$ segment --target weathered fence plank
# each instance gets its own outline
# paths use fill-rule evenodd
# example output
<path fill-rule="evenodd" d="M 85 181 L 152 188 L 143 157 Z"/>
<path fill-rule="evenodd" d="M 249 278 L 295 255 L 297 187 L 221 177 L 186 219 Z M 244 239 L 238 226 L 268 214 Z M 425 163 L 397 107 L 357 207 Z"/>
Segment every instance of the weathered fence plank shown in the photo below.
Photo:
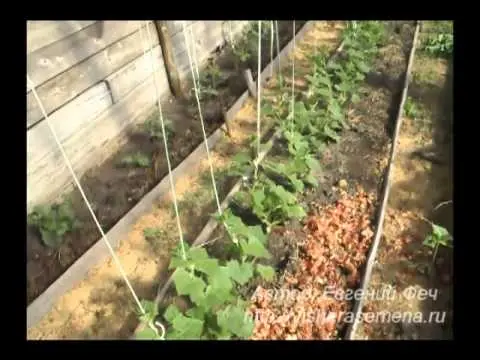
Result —
<path fill-rule="evenodd" d="M 138 30 L 141 21 L 105 21 L 103 36 L 99 39 L 95 38 L 97 30 L 95 26 L 90 26 L 48 46 L 44 47 L 33 52 L 27 57 L 27 70 L 33 81 L 37 86 L 75 65 L 96 53 L 106 48 L 113 43 Z"/>
<path fill-rule="evenodd" d="M 31 53 L 37 50 L 62 39 L 95 23 L 95 21 L 27 21 L 27 54 Z"/>
<path fill-rule="evenodd" d="M 102 82 L 90 89 L 49 116 L 50 121 L 60 141 L 64 143 L 67 139 L 75 134 L 90 121 L 113 104 L 109 89 L 105 82 Z M 48 153 L 57 148 L 57 146 L 46 123 L 44 122 L 27 132 L 27 160 L 31 165 L 34 170 L 39 163 Z"/>
<path fill-rule="evenodd" d="M 40 85 L 36 89 L 48 115 L 80 94 L 86 89 L 97 83 L 127 64 L 143 54 L 143 43 L 147 44 L 147 41 L 144 28 L 143 35 L 138 31 L 126 37 L 105 49 L 57 76 Z M 43 118 L 43 116 L 33 95 L 30 92 L 27 96 L 27 128 L 31 127 Z M 150 31 L 155 33 L 155 28 L 153 23 L 149 23 Z M 158 39 L 155 35 L 153 41 L 158 45 Z"/>
<path fill-rule="evenodd" d="M 145 57 L 143 54 L 135 60 L 108 77 L 106 79 L 109 85 L 112 94 L 113 100 L 116 103 L 124 97 L 136 87 L 146 80 L 148 76 L 151 76 L 152 72 L 151 55 L 152 57 L 155 70 L 159 73 L 160 79 L 166 76 L 163 64 L 162 52 L 160 46 L 156 45 L 152 50 L 153 54 L 148 51 Z"/>

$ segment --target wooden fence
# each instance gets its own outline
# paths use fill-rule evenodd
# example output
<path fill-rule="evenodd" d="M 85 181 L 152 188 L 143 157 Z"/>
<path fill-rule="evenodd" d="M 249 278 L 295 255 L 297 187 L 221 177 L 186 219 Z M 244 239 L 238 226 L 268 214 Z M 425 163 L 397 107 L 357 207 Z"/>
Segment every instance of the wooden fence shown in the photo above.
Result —
<path fill-rule="evenodd" d="M 176 65 L 179 78 L 184 80 L 190 72 L 181 21 L 148 22 L 149 31 L 153 38 L 153 54 L 155 61 L 155 73 L 153 75 L 149 56 L 144 57 L 144 50 L 149 48 L 145 21 L 28 21 L 27 26 L 27 70 L 53 126 L 79 178 L 89 169 L 100 164 L 115 152 L 125 139 L 125 128 L 142 121 L 152 112 L 155 104 L 153 76 L 157 77 L 160 94 L 164 97 L 170 95 L 169 77 L 171 68 L 165 65 L 159 34 L 162 25 L 166 28 L 171 46 L 171 58 Z M 27 88 L 27 206 L 29 210 L 37 204 L 53 201 L 68 190 L 73 184 L 71 176 L 32 92 Z M 187 21 L 188 27 L 192 28 L 196 41 L 196 52 L 199 63 L 203 63 L 217 47 L 242 30 L 248 21 Z"/>

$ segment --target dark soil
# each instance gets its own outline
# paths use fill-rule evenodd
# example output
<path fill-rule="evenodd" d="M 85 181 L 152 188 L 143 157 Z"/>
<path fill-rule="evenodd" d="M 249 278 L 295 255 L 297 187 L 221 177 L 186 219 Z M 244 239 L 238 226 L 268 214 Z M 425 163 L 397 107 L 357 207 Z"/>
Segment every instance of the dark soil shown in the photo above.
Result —
<path fill-rule="evenodd" d="M 108 231 L 148 192 L 155 187 L 168 172 L 162 142 L 151 141 L 148 135 L 136 128 L 130 128 L 128 132 L 128 141 L 119 151 L 100 166 L 87 172 L 81 180 L 84 190 L 104 231 Z M 101 236 L 79 192 L 76 188 L 70 195 L 76 218 L 81 224 L 80 229 L 66 235 L 62 244 L 58 249 L 54 250 L 45 247 L 35 229 L 29 228 L 27 232 L 27 303 L 29 304 L 52 284 L 73 262 L 84 254 Z M 171 120 L 175 133 L 169 140 L 170 161 L 173 169 L 184 159 L 202 142 L 203 138 L 196 105 L 192 99 L 186 100 L 168 99 L 162 107 L 165 118 Z M 226 49 L 217 49 L 216 60 L 223 73 L 228 74 L 225 81 L 218 88 L 219 96 L 202 104 L 207 136 L 214 132 L 224 122 L 223 111 L 229 108 L 246 89 L 246 85 L 243 79 L 242 70 L 249 67 L 256 70 L 256 58 L 236 69 L 233 65 L 232 54 Z M 152 158 L 152 168 L 120 168 L 119 164 L 125 156 L 137 152 L 144 153 Z M 287 21 L 279 21 L 280 50 L 292 39 L 292 23 Z M 270 39 L 262 43 L 262 69 L 270 62 Z M 305 22 L 296 21 L 297 32 Z M 156 171 L 152 169 L 155 163 Z"/>

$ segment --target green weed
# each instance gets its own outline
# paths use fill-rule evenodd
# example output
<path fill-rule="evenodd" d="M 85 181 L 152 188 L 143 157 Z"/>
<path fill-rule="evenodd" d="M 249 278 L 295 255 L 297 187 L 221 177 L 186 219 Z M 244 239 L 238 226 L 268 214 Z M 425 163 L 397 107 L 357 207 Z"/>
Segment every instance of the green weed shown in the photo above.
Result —
<path fill-rule="evenodd" d="M 61 245 L 64 239 L 64 235 L 71 232 L 79 226 L 79 222 L 76 220 L 71 202 L 67 200 L 62 203 L 50 205 L 40 205 L 35 207 L 28 217 L 28 224 L 33 226 L 40 232 L 42 241 L 45 245 L 51 248 L 56 248 Z"/>

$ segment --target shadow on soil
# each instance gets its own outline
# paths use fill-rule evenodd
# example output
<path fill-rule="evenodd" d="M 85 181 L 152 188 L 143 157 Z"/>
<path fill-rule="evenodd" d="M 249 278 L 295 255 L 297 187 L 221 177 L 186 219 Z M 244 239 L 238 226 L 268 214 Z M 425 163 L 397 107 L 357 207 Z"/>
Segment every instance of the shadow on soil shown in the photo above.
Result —
<path fill-rule="evenodd" d="M 429 163 L 422 167 L 416 167 L 409 161 L 404 163 L 412 165 L 411 169 L 402 169 L 403 173 L 408 173 L 408 180 L 396 183 L 392 189 L 391 207 L 420 214 L 434 223 L 444 227 L 453 235 L 453 203 L 448 203 L 435 210 L 440 203 L 453 200 L 453 171 L 452 138 L 453 114 L 452 110 L 453 96 L 452 89 L 453 65 L 450 61 L 444 84 L 430 84 L 426 86 L 415 81 L 410 85 L 409 94 L 412 99 L 422 105 L 431 115 L 432 145 L 428 148 L 443 160 L 441 164 Z M 408 230 L 403 231 L 398 237 L 413 239 L 413 242 L 403 248 L 400 252 L 409 254 L 408 262 L 395 260 L 391 261 L 382 271 L 388 271 L 393 279 L 400 273 L 408 273 L 409 286 L 419 285 L 425 289 L 436 292 L 437 297 L 420 302 L 416 305 L 423 314 L 423 324 L 402 323 L 398 331 L 404 339 L 453 339 L 452 325 L 453 309 L 452 296 L 453 250 L 441 247 L 433 263 L 433 254 L 421 243 L 431 231 L 431 226 L 425 220 L 415 219 L 409 222 Z M 439 317 L 432 317 L 435 311 Z M 411 304 L 416 303 L 413 298 Z"/>

